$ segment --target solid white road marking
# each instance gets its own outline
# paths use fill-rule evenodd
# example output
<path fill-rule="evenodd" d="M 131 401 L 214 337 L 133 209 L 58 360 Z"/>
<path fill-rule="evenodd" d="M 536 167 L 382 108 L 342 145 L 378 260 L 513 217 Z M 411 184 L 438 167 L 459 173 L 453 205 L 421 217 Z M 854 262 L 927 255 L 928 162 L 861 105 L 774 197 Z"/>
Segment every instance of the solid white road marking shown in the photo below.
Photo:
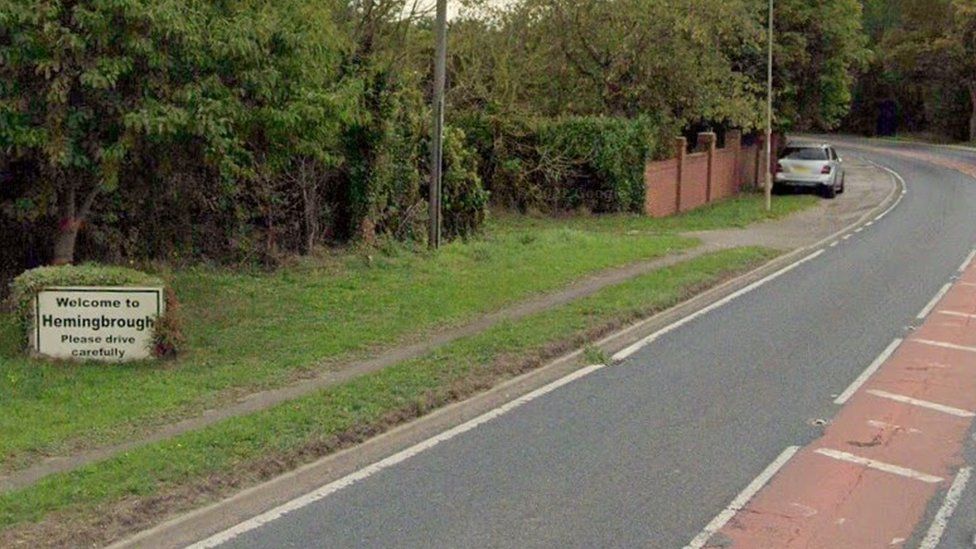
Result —
<path fill-rule="evenodd" d="M 976 318 L 976 314 L 971 314 L 954 311 L 945 310 L 936 311 L 940 314 L 959 317 L 966 318 L 972 318 L 970 319 Z"/>
<path fill-rule="evenodd" d="M 785 450 L 757 477 L 721 512 L 692 540 L 683 549 L 700 549 L 704 547 L 712 536 L 724 527 L 726 523 L 752 499 L 789 460 L 799 451 L 800 447 L 792 446 Z"/>
<path fill-rule="evenodd" d="M 962 286 L 969 287 L 976 287 L 976 283 L 970 282 L 959 282 L 958 284 Z"/>
<path fill-rule="evenodd" d="M 945 296 L 951 288 L 953 284 L 945 284 L 939 291 L 917 316 L 917 319 L 921 320 L 925 319 Z"/>
<path fill-rule="evenodd" d="M 971 468 L 967 467 L 960 470 L 947 493 L 946 498 L 936 515 L 925 537 L 921 543 L 918 549 L 936 549 L 940 542 L 948 526 L 950 520 L 959 502 L 969 480 L 972 472 Z"/>
<path fill-rule="evenodd" d="M 563 386 L 571 383 L 606 367 L 606 365 L 593 365 L 582 369 L 471 420 L 326 485 L 314 491 L 295 499 L 190 546 L 189 549 L 202 549 L 216 547 L 280 518 L 286 514 L 321 500 L 373 475 L 405 461 L 457 436 L 472 430 Z"/>
<path fill-rule="evenodd" d="M 612 362 L 618 362 L 624 360 L 664 335 L 708 313 L 725 305 L 739 297 L 752 291 L 793 270 L 803 264 L 814 259 L 824 253 L 823 248 L 760 280 L 753 283 L 706 307 L 673 323 L 627 347 L 612 356 Z"/>
<path fill-rule="evenodd" d="M 932 484 L 938 483 L 944 480 L 940 477 L 917 471 L 907 468 L 871 459 L 840 451 L 826 448 L 815 449 L 815 453 L 838 460 L 863 466 L 880 471 L 889 473 L 913 479 Z"/>
<path fill-rule="evenodd" d="M 834 400 L 834 404 L 842 405 L 846 403 L 857 391 L 890 357 L 899 346 L 903 343 L 903 339 L 898 339 L 894 340 L 868 367 L 849 387 Z"/>
<path fill-rule="evenodd" d="M 959 269 L 960 273 L 966 271 L 976 257 L 976 250 L 971 251 L 962 264 Z"/>
<path fill-rule="evenodd" d="M 869 390 L 868 393 L 874 396 L 912 405 L 963 418 L 971 418 L 976 417 L 976 413 L 969 411 L 911 397 L 900 395 L 878 390 Z"/>
<path fill-rule="evenodd" d="M 976 352 L 976 347 L 965 346 L 944 342 L 922 339 L 911 339 L 910 341 L 926 345 L 944 348 L 948 349 L 972 352 Z"/>
<path fill-rule="evenodd" d="M 902 190 L 898 198 L 892 206 L 884 212 L 877 216 L 874 221 L 880 221 L 898 206 L 907 193 L 907 183 L 903 177 L 897 172 L 887 167 L 867 159 L 868 162 L 881 169 L 888 172 L 900 182 L 902 186 Z"/>

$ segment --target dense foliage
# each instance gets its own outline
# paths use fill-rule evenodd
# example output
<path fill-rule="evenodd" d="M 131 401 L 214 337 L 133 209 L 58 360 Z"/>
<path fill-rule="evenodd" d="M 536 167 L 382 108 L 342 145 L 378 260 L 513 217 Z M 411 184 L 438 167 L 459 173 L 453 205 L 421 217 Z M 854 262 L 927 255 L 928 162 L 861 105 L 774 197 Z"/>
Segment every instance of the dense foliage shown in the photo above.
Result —
<path fill-rule="evenodd" d="M 0 279 L 33 265 L 81 260 L 270 261 L 324 245 L 377 238 L 424 239 L 428 174 L 430 65 L 432 39 L 430 15 L 411 12 L 407 0 L 0 0 Z M 448 237 L 463 237 L 479 229 L 491 198 L 498 205 L 538 210 L 638 211 L 643 201 L 642 170 L 645 159 L 662 154 L 674 134 L 702 129 L 755 128 L 761 121 L 765 71 L 764 0 L 525 0 L 502 3 L 471 0 L 451 28 L 445 164 L 445 230 Z M 851 76 L 863 55 L 859 6 L 854 0 L 830 0 L 813 7 L 799 0 L 782 0 L 776 68 L 779 128 L 831 128 L 847 108 Z"/>
<path fill-rule="evenodd" d="M 863 133 L 889 135 L 899 132 L 928 133 L 939 139 L 976 141 L 976 0 L 864 0 L 865 26 L 870 38 L 873 55 L 870 66 L 856 84 L 856 107 L 846 123 L 849 128 Z"/>

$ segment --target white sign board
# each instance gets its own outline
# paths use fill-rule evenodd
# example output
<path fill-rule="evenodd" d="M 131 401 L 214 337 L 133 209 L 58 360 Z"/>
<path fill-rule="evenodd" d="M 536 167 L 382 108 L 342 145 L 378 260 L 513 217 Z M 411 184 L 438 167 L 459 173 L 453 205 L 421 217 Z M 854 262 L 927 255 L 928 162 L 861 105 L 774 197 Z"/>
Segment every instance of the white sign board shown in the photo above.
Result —
<path fill-rule="evenodd" d="M 159 288 L 47 288 L 36 295 L 34 324 L 30 339 L 34 352 L 42 356 L 60 359 L 117 362 L 146 359 L 152 357 L 153 336 L 156 323 L 164 311 L 163 289 Z"/>

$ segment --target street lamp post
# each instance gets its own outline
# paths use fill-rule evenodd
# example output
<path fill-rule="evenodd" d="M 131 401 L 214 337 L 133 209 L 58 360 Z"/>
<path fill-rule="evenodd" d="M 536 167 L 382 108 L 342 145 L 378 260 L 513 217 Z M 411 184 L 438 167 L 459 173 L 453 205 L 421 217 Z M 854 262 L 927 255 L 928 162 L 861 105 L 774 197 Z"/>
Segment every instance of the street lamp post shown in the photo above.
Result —
<path fill-rule="evenodd" d="M 441 202 L 443 158 L 443 140 L 445 97 L 446 70 L 447 30 L 447 0 L 437 0 L 436 13 L 436 36 L 433 99 L 433 120 L 431 150 L 431 175 L 429 187 L 429 245 L 431 249 L 438 249 L 441 243 Z"/>
<path fill-rule="evenodd" d="M 773 24 L 774 8 L 774 0 L 769 0 L 768 27 L 767 103 L 766 122 L 766 128 L 765 151 L 766 158 L 765 181 L 764 192 L 765 190 L 765 205 L 767 212 L 772 209 L 772 131 L 773 109 L 773 38 L 774 28 Z"/>

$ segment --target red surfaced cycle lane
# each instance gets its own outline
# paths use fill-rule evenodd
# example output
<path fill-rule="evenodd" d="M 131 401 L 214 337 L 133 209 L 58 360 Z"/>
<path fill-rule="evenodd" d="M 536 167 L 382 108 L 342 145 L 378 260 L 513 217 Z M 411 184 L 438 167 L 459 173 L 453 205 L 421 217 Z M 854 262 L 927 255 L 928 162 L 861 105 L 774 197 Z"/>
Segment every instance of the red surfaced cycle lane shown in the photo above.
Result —
<path fill-rule="evenodd" d="M 922 326 L 903 342 L 868 380 L 855 392 L 820 439 L 798 452 L 784 468 L 710 540 L 706 547 L 767 548 L 861 548 L 902 547 L 919 526 L 932 499 L 946 492 L 963 462 L 963 445 L 976 413 L 976 267 L 969 267 L 927 316 Z"/>

